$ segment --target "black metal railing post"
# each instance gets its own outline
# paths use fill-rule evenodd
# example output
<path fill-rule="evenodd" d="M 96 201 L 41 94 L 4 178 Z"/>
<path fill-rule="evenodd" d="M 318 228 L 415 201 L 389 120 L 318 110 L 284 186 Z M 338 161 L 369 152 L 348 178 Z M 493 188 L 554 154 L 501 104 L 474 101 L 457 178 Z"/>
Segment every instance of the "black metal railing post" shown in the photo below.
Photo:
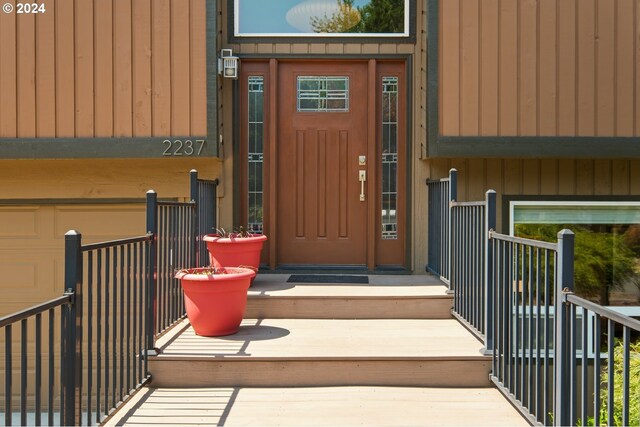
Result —
<path fill-rule="evenodd" d="M 154 346 L 156 310 L 156 299 L 157 267 L 157 216 L 157 193 L 150 189 L 147 193 L 146 213 L 147 215 L 146 221 L 147 229 L 147 233 L 152 235 L 147 262 L 148 266 L 148 275 L 146 295 L 146 328 L 145 332 L 146 340 L 146 354 L 151 355 L 155 353 Z"/>
<path fill-rule="evenodd" d="M 65 285 L 66 293 L 74 296 L 69 306 L 67 319 L 68 323 L 67 335 L 65 338 L 65 353 L 63 360 L 66 365 L 63 378 L 64 402 L 64 425 L 82 425 L 82 378 L 83 374 L 82 361 L 82 286 L 83 264 L 81 242 L 81 234 L 73 229 L 65 233 Z"/>
<path fill-rule="evenodd" d="M 190 200 L 196 204 L 195 209 L 193 209 L 193 229 L 192 227 L 193 249 L 191 263 L 190 267 L 198 267 L 200 256 L 200 242 L 199 217 L 199 212 L 200 207 L 199 196 L 198 173 L 194 168 L 190 172 Z"/>
<path fill-rule="evenodd" d="M 558 232 L 558 256 L 556 268 L 557 274 L 555 282 L 555 290 L 556 341 L 554 349 L 555 355 L 555 388 L 555 398 L 553 423 L 558 426 L 565 426 L 570 424 L 570 351 L 571 353 L 569 334 L 570 320 L 570 311 L 565 299 L 565 294 L 573 290 L 574 268 L 574 233 L 566 228 Z"/>
<path fill-rule="evenodd" d="M 492 282 L 494 257 L 493 248 L 493 243 L 490 238 L 490 233 L 496 229 L 496 192 L 493 190 L 488 190 L 485 195 L 484 251 L 485 252 L 484 261 L 484 267 L 483 290 L 485 299 L 484 318 L 485 345 L 484 353 L 490 355 L 494 351 L 494 298 Z"/>
<path fill-rule="evenodd" d="M 446 224 L 447 230 L 445 261 L 446 264 L 443 269 L 448 279 L 451 279 L 452 257 L 452 251 L 453 233 L 452 224 L 453 220 L 452 215 L 452 203 L 457 201 L 457 171 L 455 168 L 451 168 L 449 172 L 449 187 L 448 202 L 445 208 L 448 212 L 447 219 L 448 217 L 447 226 Z M 450 280 L 448 293 L 453 293 L 452 285 Z"/>

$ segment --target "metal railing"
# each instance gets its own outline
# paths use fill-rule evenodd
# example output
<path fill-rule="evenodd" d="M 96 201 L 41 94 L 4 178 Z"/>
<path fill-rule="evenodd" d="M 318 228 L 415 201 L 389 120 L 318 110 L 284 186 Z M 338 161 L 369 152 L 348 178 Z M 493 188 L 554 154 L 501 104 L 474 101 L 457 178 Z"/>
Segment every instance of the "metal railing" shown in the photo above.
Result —
<path fill-rule="evenodd" d="M 568 287 L 559 292 L 557 307 L 558 317 L 557 346 L 564 350 L 558 359 L 556 373 L 556 407 L 555 416 L 558 425 L 596 425 L 621 426 L 640 425 L 640 399 L 638 385 L 640 381 L 640 349 L 637 341 L 640 334 L 640 321 L 623 315 L 577 296 Z M 637 340 L 632 352 L 632 336 Z"/>
<path fill-rule="evenodd" d="M 65 406 L 65 390 L 61 389 L 65 383 L 63 377 L 69 370 L 69 356 L 75 352 L 75 348 L 69 348 L 71 341 L 63 341 L 59 337 L 65 337 L 69 328 L 69 313 L 73 299 L 73 293 L 66 293 L 59 297 L 8 316 L 0 318 L 0 328 L 4 341 L 4 403 L 0 417 L 0 424 L 9 425 L 65 425 L 65 413 L 73 412 L 73 407 Z M 20 351 L 19 363 L 14 354 L 14 346 Z M 19 378 L 15 378 L 15 366 L 20 366 Z M 19 336 L 13 334 L 20 323 Z"/>
<path fill-rule="evenodd" d="M 495 191 L 487 191 L 485 201 L 477 202 L 450 202 L 450 233 L 451 237 L 450 276 L 449 288 L 454 293 L 454 301 L 453 314 L 460 320 L 466 323 L 475 334 L 482 338 L 485 333 L 485 295 L 484 284 L 486 279 L 485 274 L 486 231 L 495 228 Z"/>
<path fill-rule="evenodd" d="M 82 235 L 71 230 L 66 236 L 66 271 L 72 281 L 78 284 L 75 297 L 77 332 L 68 338 L 76 341 L 77 354 L 75 361 L 77 375 L 75 379 L 76 395 L 78 408 L 74 424 L 83 425 L 99 424 L 133 392 L 143 386 L 150 379 L 145 354 L 149 337 L 153 337 L 153 323 L 148 313 L 152 312 L 152 306 L 154 290 L 149 261 L 152 253 L 153 234 L 125 239 L 85 245 L 81 245 Z"/>
<path fill-rule="evenodd" d="M 488 300 L 492 303 L 488 315 L 490 324 L 485 337 L 486 347 L 493 350 L 491 379 L 497 387 L 526 410 L 525 414 L 533 421 L 548 424 L 552 422 L 554 381 L 554 347 L 555 321 L 554 316 L 556 280 L 563 284 L 572 280 L 571 268 L 573 259 L 573 233 L 565 229 L 559 235 L 559 243 L 550 243 L 504 235 L 489 231 L 489 251 L 493 256 L 492 274 L 488 276 L 489 284 Z M 555 266 L 564 265 L 564 269 L 556 273 Z"/>
<path fill-rule="evenodd" d="M 569 230 L 559 231 L 557 242 L 550 243 L 504 235 L 496 232 L 496 193 L 490 189 L 482 202 L 459 202 L 455 200 L 455 170 L 451 169 L 449 178 L 438 181 L 429 181 L 429 270 L 439 275 L 454 295 L 453 315 L 468 326 L 485 345 L 484 353 L 492 355 L 491 381 L 532 424 L 557 425 L 640 425 L 640 396 L 636 386 L 640 380 L 640 340 L 632 346 L 632 339 L 640 339 L 640 322 L 572 294 L 574 275 L 574 234 Z"/>
<path fill-rule="evenodd" d="M 0 417 L 1 423 L 27 425 L 89 425 L 102 423 L 133 393 L 150 380 L 146 356 L 154 353 L 155 338 L 184 316 L 183 296 L 177 280 L 173 279 L 174 269 L 199 266 L 199 254 L 209 255 L 200 251 L 202 227 L 215 227 L 215 205 L 217 181 L 198 180 L 196 171 L 191 171 L 191 201 L 182 203 L 158 200 L 155 191 L 147 192 L 147 234 L 137 237 L 83 245 L 81 233 L 71 230 L 65 236 L 65 292 L 63 296 L 0 319 L 0 329 L 4 329 L 4 372 L 4 394 Z M 43 317 L 48 326 L 48 335 L 42 331 Z M 14 354 L 16 346 L 20 348 L 20 364 Z M 20 339 L 13 333 L 20 322 Z"/>
<path fill-rule="evenodd" d="M 450 276 L 451 235 L 450 204 L 456 200 L 457 196 L 457 170 L 451 169 L 449 173 L 449 177 L 437 180 L 427 180 L 428 194 L 428 213 L 429 217 L 428 228 L 428 259 L 427 270 L 439 276 L 442 281 L 449 284 Z"/>
<path fill-rule="evenodd" d="M 217 211 L 217 189 L 219 182 L 218 180 L 207 180 L 199 179 L 197 171 L 193 170 L 190 172 L 191 182 L 191 200 L 196 201 L 198 208 L 196 213 L 197 217 L 196 248 L 196 259 L 198 267 L 207 266 L 211 263 L 205 242 L 201 239 L 204 235 L 213 233 L 217 225 L 216 217 Z"/>

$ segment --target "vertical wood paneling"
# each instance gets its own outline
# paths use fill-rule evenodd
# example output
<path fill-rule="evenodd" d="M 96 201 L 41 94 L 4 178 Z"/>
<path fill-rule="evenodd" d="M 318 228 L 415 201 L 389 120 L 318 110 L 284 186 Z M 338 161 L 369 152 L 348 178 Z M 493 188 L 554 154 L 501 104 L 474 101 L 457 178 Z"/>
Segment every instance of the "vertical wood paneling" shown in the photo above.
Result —
<path fill-rule="evenodd" d="M 503 176 L 503 186 L 504 194 L 509 195 L 518 194 L 522 194 L 522 161 L 518 159 L 504 159 Z"/>
<path fill-rule="evenodd" d="M 461 54 L 460 67 L 461 103 L 460 131 L 461 135 L 478 135 L 479 131 L 479 116 L 480 112 L 479 107 L 479 54 L 480 48 L 479 44 L 480 40 L 478 16 L 479 16 L 479 2 L 470 2 L 466 1 L 461 3 Z"/>
<path fill-rule="evenodd" d="M 558 31 L 557 36 L 558 47 L 557 54 L 558 112 L 557 116 L 558 136 L 572 136 L 576 134 L 577 98 L 576 90 L 577 84 L 577 52 L 576 45 L 577 23 L 576 15 L 577 3 L 583 0 L 565 0 L 557 3 L 558 17 L 557 27 Z M 543 17 L 550 13 L 557 0 L 552 2 L 546 1 L 541 7 Z M 541 123 L 545 122 L 546 114 L 542 114 Z M 540 128 L 543 134 L 546 126 Z"/>
<path fill-rule="evenodd" d="M 640 194 L 640 160 L 630 160 L 630 181 L 629 179 L 630 185 L 630 194 Z"/>
<path fill-rule="evenodd" d="M 153 23 L 152 28 L 152 75 L 153 95 L 152 99 L 153 119 L 153 126 L 152 131 L 153 135 L 171 135 L 171 55 L 170 48 L 171 44 L 170 31 L 170 0 L 153 0 L 152 5 L 152 19 Z"/>
<path fill-rule="evenodd" d="M 518 133 L 524 135 L 536 135 L 538 132 L 537 125 L 538 69 L 537 46 L 538 38 L 537 23 L 538 13 L 536 0 L 521 0 L 519 3 L 519 25 L 517 39 L 519 40 L 518 51 L 519 62 L 517 79 L 519 88 Z"/>
<path fill-rule="evenodd" d="M 112 2 L 107 2 L 96 0 L 94 2 L 94 20 L 95 24 L 94 53 L 95 95 L 95 135 L 99 137 L 113 136 L 113 22 Z"/>
<path fill-rule="evenodd" d="M 597 22 L 596 20 L 597 32 L 596 61 L 597 67 L 596 72 L 597 76 L 596 83 L 597 87 L 596 102 L 597 125 L 596 134 L 600 136 L 615 135 L 614 125 L 615 121 L 614 116 L 616 116 L 614 94 L 615 90 L 614 79 L 614 73 L 616 61 L 615 30 L 615 7 L 618 1 L 604 0 L 597 0 Z"/>
<path fill-rule="evenodd" d="M 480 124 L 479 135 L 498 135 L 498 33 L 498 0 L 485 0 L 480 3 L 480 44 L 481 54 L 479 71 L 480 97 Z"/>
<path fill-rule="evenodd" d="M 439 98 L 441 103 L 441 110 L 447 113 L 439 115 L 441 122 L 439 126 L 443 135 L 459 136 L 460 128 L 460 14 L 460 0 L 448 0 L 441 3 L 440 7 L 441 11 L 441 27 L 443 36 L 440 41 L 441 63 L 440 81 L 441 95 Z"/>
<path fill-rule="evenodd" d="M 634 34 L 634 13 L 633 0 L 617 0 L 616 4 L 615 27 L 616 60 L 615 69 L 615 90 L 614 94 L 616 98 L 614 124 L 617 136 L 632 136 L 634 133 L 634 123 L 637 119 L 634 115 L 634 90 L 630 90 L 633 85 L 634 79 L 634 39 L 637 40 L 637 37 L 629 37 L 630 34 Z"/>
<path fill-rule="evenodd" d="M 468 200 L 480 200 L 484 199 L 484 194 L 487 189 L 485 178 L 485 163 L 484 159 L 469 159 L 468 164 L 468 172 L 470 176 L 482 177 L 479 179 L 469 179 L 467 196 Z"/>
<path fill-rule="evenodd" d="M 640 51 L 639 45 L 640 0 L 484 0 L 478 1 L 440 0 L 440 99 L 440 133 L 447 136 L 635 136 L 639 134 L 637 115 L 640 108 Z"/>
<path fill-rule="evenodd" d="M 595 7 L 595 0 L 579 0 L 577 4 L 577 81 L 578 86 L 577 90 L 578 96 L 578 135 L 582 136 L 595 135 L 595 88 L 596 84 L 595 73 L 596 64 L 595 63 L 595 22 L 596 18 Z"/>
<path fill-rule="evenodd" d="M 133 131 L 132 110 L 133 105 L 132 88 L 132 25 L 131 4 L 130 0 L 115 0 L 114 3 L 114 136 L 127 136 L 132 135 Z"/>
<path fill-rule="evenodd" d="M 491 189 L 495 190 L 497 194 L 502 194 L 503 192 L 502 176 L 503 172 L 503 161 L 500 159 L 496 159 L 492 158 L 486 160 L 486 166 L 485 168 L 487 176 L 486 177 L 486 190 Z"/>
<path fill-rule="evenodd" d="M 540 162 L 540 184 L 539 188 L 540 194 L 544 194 L 553 195 L 558 193 L 558 182 L 559 178 L 558 171 L 558 161 L 553 159 L 541 159 Z"/>
<path fill-rule="evenodd" d="M 522 161 L 522 166 L 523 170 L 522 174 L 523 178 L 522 190 L 524 194 L 540 194 L 540 186 L 541 178 L 540 161 L 536 159 L 526 159 Z"/>
<path fill-rule="evenodd" d="M 206 23 L 205 19 L 206 13 L 206 4 L 205 0 L 191 0 L 190 33 L 190 79 L 191 83 L 190 100 L 190 107 L 191 111 L 190 118 L 190 135 L 206 135 L 207 131 L 206 114 Z"/>
<path fill-rule="evenodd" d="M 554 135 L 558 133 L 558 85 L 557 76 L 558 64 L 557 5 L 556 0 L 540 0 L 538 4 L 538 19 L 536 31 L 538 35 L 538 57 L 537 61 L 538 73 L 537 79 L 538 85 L 538 99 L 536 112 L 538 119 L 536 134 L 549 135 Z M 576 86 L 570 82 L 569 86 Z M 574 0 L 569 0 L 570 4 Z"/>
<path fill-rule="evenodd" d="M 608 160 L 599 159 L 594 161 L 594 195 L 608 195 L 612 194 L 612 183 L 611 162 L 612 161 Z"/>
<path fill-rule="evenodd" d="M 40 15 L 36 21 L 36 42 L 37 46 L 36 59 L 36 91 L 37 95 L 36 102 L 36 137 L 56 137 L 55 118 L 56 114 L 55 109 L 55 3 L 47 4 L 47 13 Z M 2 102 L 0 102 L 0 117 L 2 114 Z M 0 86 L 2 83 L 3 78 L 0 78 Z M 0 136 L 4 134 L 0 131 Z"/>
<path fill-rule="evenodd" d="M 518 3 L 510 0 L 502 0 L 499 19 L 499 29 L 500 33 L 499 40 L 500 47 L 499 58 L 499 111 L 500 115 L 499 122 L 499 134 L 502 136 L 512 136 L 518 134 L 518 108 L 519 102 L 518 81 L 517 77 L 518 73 L 518 7 Z"/>
<path fill-rule="evenodd" d="M 74 0 L 56 0 L 56 7 L 56 112 L 56 128 L 58 137 L 75 137 L 75 72 L 74 65 L 75 61 L 74 18 Z"/>
<path fill-rule="evenodd" d="M 594 195 L 594 161 L 592 160 L 580 159 L 576 161 L 576 195 Z"/>
<path fill-rule="evenodd" d="M 36 121 L 36 97 L 35 76 L 36 72 L 35 35 L 35 15 L 25 14 L 17 18 L 17 132 L 17 137 L 35 137 Z"/>
<path fill-rule="evenodd" d="M 558 194 L 562 195 L 566 195 L 575 194 L 576 190 L 576 164 L 575 160 L 569 159 L 559 159 L 558 162 Z"/>
<path fill-rule="evenodd" d="M 75 39 L 76 47 L 75 54 L 76 76 L 76 91 L 75 102 L 76 106 L 75 119 L 75 135 L 78 137 L 90 137 L 94 136 L 94 81 L 93 58 L 94 36 L 93 19 L 94 13 L 92 1 L 84 1 L 80 0 L 75 2 L 75 12 L 76 16 L 75 23 Z"/>
<path fill-rule="evenodd" d="M 41 14 L 0 13 L 0 138 L 42 138 L 142 137 L 156 135 L 205 136 L 207 129 L 206 102 L 206 0 L 57 0 L 46 3 L 46 12 Z M 16 0 L 6 0 L 14 6 Z"/>
<path fill-rule="evenodd" d="M 629 195 L 629 171 L 629 160 L 612 160 L 611 164 L 612 178 L 613 194 L 618 195 Z"/>
<path fill-rule="evenodd" d="M 138 137 L 151 136 L 152 118 L 152 112 L 151 108 L 152 100 L 151 67 L 151 59 L 152 55 L 151 42 L 151 0 L 133 0 L 133 17 L 134 27 L 132 36 L 133 38 L 133 61 L 132 65 L 133 83 L 133 135 Z M 201 89 L 204 94 L 206 95 L 206 90 Z"/>
<path fill-rule="evenodd" d="M 17 14 L 12 14 L 0 13 L 0 131 L 2 135 L 16 135 L 17 129 L 17 112 L 16 108 L 17 96 L 17 68 L 16 64 L 17 60 L 16 19 Z M 15 1 L 12 0 L 7 2 L 14 5 Z"/>
<path fill-rule="evenodd" d="M 189 134 L 190 123 L 189 119 L 190 113 L 190 80 L 189 29 L 189 22 L 190 12 L 189 8 L 190 2 L 182 0 L 172 0 L 171 5 L 171 133 L 174 135 L 185 135 Z"/>

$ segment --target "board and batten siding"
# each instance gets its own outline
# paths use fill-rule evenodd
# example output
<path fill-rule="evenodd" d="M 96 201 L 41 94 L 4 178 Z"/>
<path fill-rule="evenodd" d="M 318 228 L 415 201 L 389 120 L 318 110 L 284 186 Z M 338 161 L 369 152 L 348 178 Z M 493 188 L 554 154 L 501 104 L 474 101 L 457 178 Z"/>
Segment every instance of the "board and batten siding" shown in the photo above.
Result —
<path fill-rule="evenodd" d="M 439 18 L 440 134 L 446 136 L 579 136 L 629 137 L 640 136 L 640 0 L 439 0 Z"/>
<path fill-rule="evenodd" d="M 206 0 L 42 0 L 47 12 L 38 14 L 0 13 L 0 138 L 80 138 L 103 137 L 198 136 L 207 134 L 206 107 Z M 2 3 L 16 4 L 16 0 L 6 0 Z"/>
<path fill-rule="evenodd" d="M 458 199 L 462 201 L 483 200 L 488 189 L 496 190 L 498 198 L 498 226 L 499 230 L 502 216 L 501 196 L 583 196 L 587 197 L 600 196 L 604 199 L 608 196 L 634 196 L 640 199 L 640 160 L 610 159 L 492 159 L 431 159 L 427 161 L 429 179 L 439 179 L 447 176 L 451 167 L 458 170 Z"/>

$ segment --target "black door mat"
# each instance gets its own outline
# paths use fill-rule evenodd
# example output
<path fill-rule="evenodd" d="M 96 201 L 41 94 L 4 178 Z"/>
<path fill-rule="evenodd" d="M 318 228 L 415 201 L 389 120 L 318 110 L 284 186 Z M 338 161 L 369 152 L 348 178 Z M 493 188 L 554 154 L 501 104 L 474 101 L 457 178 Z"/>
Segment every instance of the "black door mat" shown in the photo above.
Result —
<path fill-rule="evenodd" d="M 294 283 L 329 283 L 340 284 L 344 283 L 351 284 L 369 284 L 368 276 L 342 275 L 333 275 L 311 274 L 295 274 L 290 276 L 287 282 Z"/>

